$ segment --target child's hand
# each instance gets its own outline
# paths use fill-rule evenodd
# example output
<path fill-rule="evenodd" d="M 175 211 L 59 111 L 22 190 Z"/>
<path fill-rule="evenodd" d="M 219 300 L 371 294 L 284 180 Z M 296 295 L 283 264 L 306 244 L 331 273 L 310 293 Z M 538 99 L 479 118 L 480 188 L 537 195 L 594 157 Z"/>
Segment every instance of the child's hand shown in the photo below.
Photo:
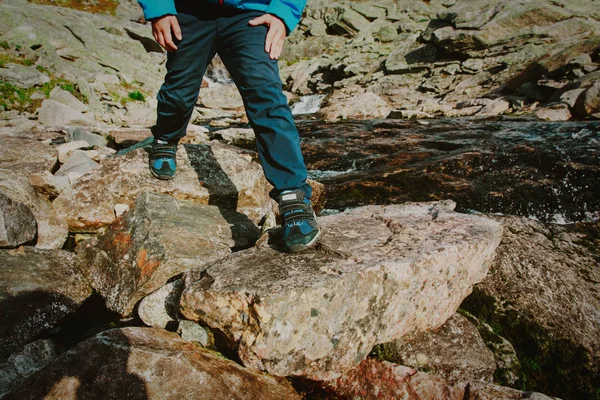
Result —
<path fill-rule="evenodd" d="M 182 39 L 181 30 L 176 17 L 172 15 L 167 15 L 151 21 L 153 34 L 156 41 L 165 49 L 170 52 L 177 50 L 177 46 L 173 43 L 172 32 L 178 40 Z"/>
<path fill-rule="evenodd" d="M 286 29 L 282 20 L 271 14 L 265 14 L 248 22 L 250 25 L 255 26 L 262 25 L 266 25 L 269 27 L 265 44 L 265 50 L 269 55 L 271 59 L 278 59 L 281 54 L 286 36 Z"/>

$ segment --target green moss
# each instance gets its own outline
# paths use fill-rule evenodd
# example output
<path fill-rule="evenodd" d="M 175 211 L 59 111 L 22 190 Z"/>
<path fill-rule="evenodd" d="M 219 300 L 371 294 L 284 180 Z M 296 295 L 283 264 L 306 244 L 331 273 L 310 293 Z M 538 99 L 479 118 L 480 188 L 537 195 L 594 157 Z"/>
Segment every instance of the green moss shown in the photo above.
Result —
<path fill-rule="evenodd" d="M 5 41 L 1 41 L 0 43 L 0 47 L 5 50 L 9 50 L 10 48 L 9 44 Z"/>
<path fill-rule="evenodd" d="M 9 83 L 4 82 L 0 82 L 0 109 L 5 111 L 10 110 L 33 112 L 41 106 L 42 99 L 32 100 L 31 95 L 38 90 L 44 93 L 48 97 L 50 93 L 57 85 L 71 93 L 82 102 L 87 102 L 87 98 L 79 92 L 74 84 L 63 79 L 53 77 L 50 81 L 39 87 L 34 87 L 25 89 L 19 88 Z"/>
<path fill-rule="evenodd" d="M 33 60 L 22 57 L 16 57 L 8 54 L 0 53 L 0 67 L 4 67 L 5 65 L 9 63 L 18 64 L 29 66 L 34 65 L 34 61 Z"/>
<path fill-rule="evenodd" d="M 524 385 L 521 389 L 541 392 L 549 395 L 572 399 L 586 398 L 592 400 L 600 400 L 600 394 L 597 389 L 600 385 L 600 376 L 594 368 L 586 350 L 569 340 L 555 337 L 544 327 L 536 323 L 534 316 L 528 314 L 528 310 L 520 310 L 504 309 L 491 297 L 475 286 L 472 294 L 466 299 L 461 306 L 480 320 L 490 325 L 495 333 L 507 339 L 514 347 L 521 365 L 524 378 Z"/>
<path fill-rule="evenodd" d="M 145 96 L 138 90 L 131 92 L 128 93 L 128 98 L 134 101 L 141 101 L 141 102 L 145 101 Z"/>

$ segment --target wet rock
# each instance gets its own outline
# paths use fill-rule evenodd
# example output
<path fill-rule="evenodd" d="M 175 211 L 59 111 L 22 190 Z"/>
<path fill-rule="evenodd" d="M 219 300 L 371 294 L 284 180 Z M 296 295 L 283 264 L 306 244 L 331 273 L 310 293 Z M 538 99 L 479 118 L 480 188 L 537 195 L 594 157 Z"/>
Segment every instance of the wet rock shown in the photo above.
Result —
<path fill-rule="evenodd" d="M 140 300 L 166 284 L 169 279 L 193 268 L 198 268 L 211 263 L 229 254 L 232 247 L 247 247 L 253 245 L 259 234 L 258 229 L 245 215 L 190 201 L 179 200 L 167 195 L 145 192 L 138 197 L 130 211 L 114 222 L 103 235 L 78 246 L 77 251 L 82 261 L 82 272 L 96 291 L 104 297 L 108 308 L 124 315 L 129 315 Z"/>
<path fill-rule="evenodd" d="M 5 357 L 47 330 L 52 328 L 67 315 L 73 312 L 91 293 L 91 289 L 85 281 L 77 268 L 76 256 L 72 253 L 60 250 L 42 250 L 28 247 L 17 250 L 0 250 L 0 313 L 0 359 Z"/>
<path fill-rule="evenodd" d="M 334 393 L 338 398 L 387 399 L 405 398 L 410 399 L 480 400 L 515 399 L 523 399 L 528 398 L 540 400 L 550 400 L 549 396 L 539 393 L 524 392 L 506 387 L 502 387 L 487 383 L 479 382 L 458 382 L 453 384 L 435 375 L 417 371 L 408 367 L 387 362 L 382 362 L 372 359 L 366 359 L 354 369 L 346 373 L 341 377 L 333 381 L 321 383 L 321 393 Z"/>
<path fill-rule="evenodd" d="M 0 81 L 11 84 L 20 88 L 30 88 L 36 86 L 41 86 L 45 83 L 49 82 L 50 78 L 46 75 L 40 72 L 33 66 L 27 66 L 18 64 L 8 63 L 3 66 L 0 70 Z"/>
<path fill-rule="evenodd" d="M 42 102 L 42 106 L 38 111 L 38 121 L 42 124 L 49 126 L 80 125 L 86 125 L 94 123 L 93 119 L 90 115 L 82 113 L 74 109 L 55 100 L 47 99 Z"/>
<path fill-rule="evenodd" d="M 35 217 L 30 208 L 25 205 L 12 200 L 0 191 L 0 248 L 14 248 L 30 242 L 34 240 L 37 233 L 37 225 Z"/>
<path fill-rule="evenodd" d="M 67 160 L 56 173 L 56 177 L 67 176 L 71 185 L 81 177 L 97 168 L 99 164 L 91 159 L 86 152 L 79 150 L 75 150 L 69 157 Z"/>
<path fill-rule="evenodd" d="M 385 118 L 390 113 L 390 109 L 385 101 L 373 92 L 365 92 L 354 95 L 335 94 L 328 100 L 328 104 L 319 111 L 317 115 L 329 122 L 333 122 L 339 119 L 362 119 Z"/>
<path fill-rule="evenodd" d="M 6 169 L 0 168 L 0 190 L 13 201 L 24 204 L 30 208 L 34 215 L 37 222 L 37 234 L 36 247 L 46 249 L 61 249 L 66 240 L 68 233 L 67 225 L 65 221 L 61 219 L 53 209 L 51 204 L 45 195 L 38 194 L 27 178 L 16 172 Z"/>
<path fill-rule="evenodd" d="M 0 398 L 18 385 L 24 380 L 38 371 L 51 362 L 58 354 L 54 344 L 51 340 L 45 339 L 40 339 L 25 346 L 22 350 L 11 354 L 5 362 L 0 364 Z"/>
<path fill-rule="evenodd" d="M 34 172 L 52 171 L 57 162 L 57 149 L 33 139 L 19 137 L 6 137 L 2 136 L 0 139 L 0 168 L 7 169 L 17 173 L 21 173 L 26 176 Z"/>
<path fill-rule="evenodd" d="M 331 379 L 363 360 L 375 344 L 391 341 L 412 332 L 435 328 L 452 315 L 473 284 L 485 275 L 500 234 L 499 224 L 486 219 L 451 212 L 452 204 L 442 202 L 382 207 L 378 206 L 358 208 L 345 213 L 319 218 L 324 235 L 315 250 L 297 254 L 287 254 L 265 247 L 242 251 L 214 264 L 201 273 L 190 271 L 181 300 L 181 312 L 187 318 L 222 331 L 229 339 L 244 364 L 281 376 L 300 375 Z"/>
<path fill-rule="evenodd" d="M 568 105 L 561 103 L 556 104 L 552 104 L 542 108 L 536 110 L 535 114 L 539 119 L 549 121 L 569 121 L 572 117 L 570 109 Z"/>
<path fill-rule="evenodd" d="M 133 150 L 124 155 L 104 160 L 98 169 L 78 180 L 73 187 L 62 192 L 53 203 L 57 213 L 67 221 L 70 230 L 76 232 L 95 232 L 101 227 L 109 225 L 114 219 L 114 205 L 119 204 L 131 204 L 140 193 L 146 190 L 166 193 L 178 198 L 193 200 L 200 203 L 215 205 L 224 209 L 234 210 L 247 215 L 251 220 L 258 222 L 272 210 L 272 204 L 268 194 L 271 188 L 266 180 L 259 164 L 253 161 L 252 156 L 239 149 L 217 143 L 208 145 L 183 145 L 178 147 L 178 172 L 174 179 L 169 181 L 161 181 L 153 177 L 148 170 L 148 153 L 142 149 Z"/>
<path fill-rule="evenodd" d="M 406 335 L 402 339 L 380 345 L 374 349 L 374 354 L 380 359 L 409 367 L 439 376 L 450 382 L 465 381 L 479 381 L 492 382 L 492 377 L 496 369 L 496 363 L 493 355 L 486 345 L 475 326 L 464 317 L 459 314 L 455 314 L 439 328 L 432 331 Z"/>
<path fill-rule="evenodd" d="M 600 299 L 597 288 L 600 278 L 597 266 L 600 232 L 598 223 L 563 225 L 546 224 L 519 217 L 497 217 L 505 226 L 503 237 L 489 275 L 483 282 L 475 287 L 473 293 L 462 306 L 482 321 L 494 327 L 494 331 L 510 341 L 516 350 L 529 388 L 564 398 L 590 398 L 596 389 L 599 377 L 600 353 L 597 345 L 600 341 L 600 321 L 598 314 Z"/>
<path fill-rule="evenodd" d="M 145 297 L 140 303 L 137 311 L 140 318 L 146 325 L 153 327 L 165 329 L 171 324 L 178 320 L 179 299 L 183 288 L 183 281 L 179 279 L 166 284 L 154 292 Z"/>
<path fill-rule="evenodd" d="M 91 399 L 99 396 L 103 398 L 157 399 L 164 399 L 167 392 L 171 398 L 190 398 L 210 400 L 220 398 L 285 399 L 301 399 L 285 379 L 271 377 L 264 373 L 247 369 L 215 353 L 183 340 L 177 334 L 156 329 L 144 328 L 126 328 L 107 331 L 85 341 L 63 354 L 42 371 L 27 380 L 3 399 L 7 400 L 33 398 L 57 399 L 74 398 Z"/>

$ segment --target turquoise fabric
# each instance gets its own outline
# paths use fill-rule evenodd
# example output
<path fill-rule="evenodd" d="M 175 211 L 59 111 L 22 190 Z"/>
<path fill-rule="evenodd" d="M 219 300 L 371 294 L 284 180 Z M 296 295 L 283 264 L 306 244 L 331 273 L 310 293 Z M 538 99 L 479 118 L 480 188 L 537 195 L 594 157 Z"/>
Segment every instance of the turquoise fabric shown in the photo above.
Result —
<path fill-rule="evenodd" d="M 250 10 L 261 11 L 272 14 L 280 18 L 284 23 L 286 27 L 288 35 L 295 28 L 299 21 L 303 10 L 306 4 L 306 0 L 196 0 L 195 3 L 198 8 L 202 8 L 202 3 L 211 3 L 243 10 Z M 177 15 L 177 13 L 174 0 L 138 0 L 144 12 L 145 18 L 149 20 L 166 15 Z"/>

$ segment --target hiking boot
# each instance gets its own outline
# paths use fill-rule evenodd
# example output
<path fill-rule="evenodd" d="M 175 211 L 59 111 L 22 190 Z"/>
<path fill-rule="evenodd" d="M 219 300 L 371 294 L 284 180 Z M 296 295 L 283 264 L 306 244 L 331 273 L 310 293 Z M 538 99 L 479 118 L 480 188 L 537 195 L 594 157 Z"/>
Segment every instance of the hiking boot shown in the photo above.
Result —
<path fill-rule="evenodd" d="M 170 143 L 165 141 L 155 140 L 154 141 L 151 146 L 149 158 L 149 167 L 152 174 L 159 179 L 166 180 L 170 180 L 175 176 L 177 164 L 176 161 L 176 157 L 177 143 Z"/>
<path fill-rule="evenodd" d="M 320 235 L 320 231 L 316 220 L 316 216 L 311 203 L 302 190 L 288 190 L 281 193 L 277 199 L 282 220 L 282 238 L 283 244 L 287 251 L 294 253 L 304 250 L 315 244 Z"/>

